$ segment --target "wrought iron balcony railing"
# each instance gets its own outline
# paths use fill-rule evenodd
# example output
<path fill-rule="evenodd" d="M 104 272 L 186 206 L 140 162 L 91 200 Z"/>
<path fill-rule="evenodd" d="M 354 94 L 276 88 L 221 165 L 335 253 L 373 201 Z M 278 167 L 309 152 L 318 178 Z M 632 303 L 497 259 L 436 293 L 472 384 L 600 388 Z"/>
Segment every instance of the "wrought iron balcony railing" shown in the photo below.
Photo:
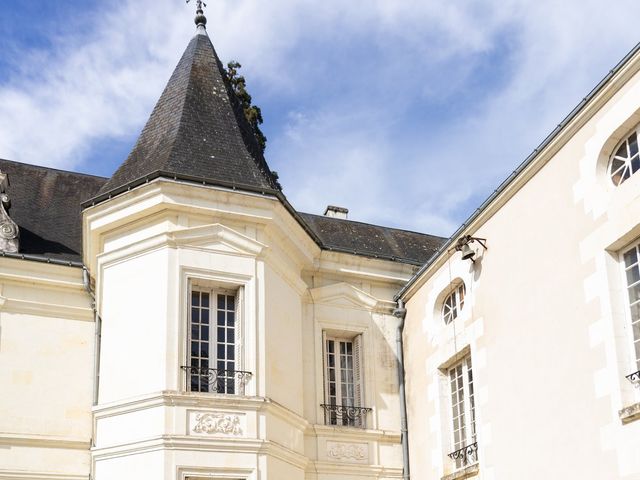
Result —
<path fill-rule="evenodd" d="M 188 390 L 194 392 L 219 393 L 233 395 L 245 395 L 245 387 L 252 374 L 251 372 L 187 366 L 180 367 L 185 371 Z"/>
<path fill-rule="evenodd" d="M 366 424 L 366 414 L 372 410 L 371 408 L 343 405 L 321 404 L 320 406 L 324 409 L 325 415 L 325 424 L 330 425 L 352 426 L 356 427 L 365 428 Z"/>
<path fill-rule="evenodd" d="M 636 372 L 631 374 L 626 376 L 626 377 L 635 387 L 640 388 L 640 370 Z"/>
<path fill-rule="evenodd" d="M 478 462 L 477 442 L 473 443 L 453 452 L 448 454 L 449 458 L 450 458 L 456 462 L 456 466 L 459 468 L 467 466 L 472 465 Z"/>

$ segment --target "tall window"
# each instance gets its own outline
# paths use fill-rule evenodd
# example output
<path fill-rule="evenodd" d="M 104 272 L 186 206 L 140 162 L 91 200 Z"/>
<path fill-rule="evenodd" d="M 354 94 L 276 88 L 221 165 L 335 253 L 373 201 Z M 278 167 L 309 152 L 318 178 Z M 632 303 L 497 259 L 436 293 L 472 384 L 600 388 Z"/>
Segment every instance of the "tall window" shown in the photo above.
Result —
<path fill-rule="evenodd" d="M 371 409 L 362 407 L 361 341 L 361 335 L 348 339 L 324 336 L 325 391 L 326 403 L 321 405 L 325 411 L 325 423 L 332 425 L 338 425 L 364 427 L 366 413 Z"/>
<path fill-rule="evenodd" d="M 442 308 L 442 316 L 445 324 L 450 324 L 458 316 L 464 305 L 465 294 L 466 292 L 465 284 L 463 282 L 454 288 L 454 289 L 444 300 Z"/>
<path fill-rule="evenodd" d="M 201 392 L 210 392 L 230 394 L 244 394 L 244 385 L 250 373 L 238 370 L 238 330 L 237 323 L 238 297 L 237 292 L 198 288 L 194 287 L 191 291 L 189 325 L 189 349 L 190 357 L 188 366 L 184 367 L 188 377 L 187 381 L 190 391 Z"/>
<path fill-rule="evenodd" d="M 631 135 L 622 143 L 611 157 L 609 167 L 609 173 L 614 185 L 617 186 L 627 180 L 633 174 L 640 170 L 640 157 L 638 145 L 638 126 Z"/>
<path fill-rule="evenodd" d="M 452 441 L 453 451 L 448 455 L 456 464 L 457 469 L 477 462 L 477 445 L 475 415 L 474 388 L 471 360 L 469 356 L 448 370 L 450 386 L 452 417 Z"/>
<path fill-rule="evenodd" d="M 637 367 L 640 371 L 640 244 L 638 244 L 627 251 L 623 253 L 623 260 L 624 264 L 628 296 L 627 297 L 630 308 L 630 314 L 634 347 L 634 353 Z"/>

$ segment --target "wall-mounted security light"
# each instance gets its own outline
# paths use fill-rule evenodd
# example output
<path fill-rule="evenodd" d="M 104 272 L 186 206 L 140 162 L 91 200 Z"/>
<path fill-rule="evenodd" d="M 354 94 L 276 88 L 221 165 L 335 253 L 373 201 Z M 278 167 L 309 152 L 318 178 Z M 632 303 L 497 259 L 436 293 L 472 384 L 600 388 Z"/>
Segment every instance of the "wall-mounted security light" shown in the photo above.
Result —
<path fill-rule="evenodd" d="M 466 235 L 459 238 L 453 250 L 461 252 L 463 261 L 469 259 L 473 262 L 475 262 L 474 256 L 475 258 L 476 252 L 469 245 L 474 242 L 478 242 L 485 250 L 487 250 L 486 239 L 483 238 L 473 237 L 469 235 Z"/>

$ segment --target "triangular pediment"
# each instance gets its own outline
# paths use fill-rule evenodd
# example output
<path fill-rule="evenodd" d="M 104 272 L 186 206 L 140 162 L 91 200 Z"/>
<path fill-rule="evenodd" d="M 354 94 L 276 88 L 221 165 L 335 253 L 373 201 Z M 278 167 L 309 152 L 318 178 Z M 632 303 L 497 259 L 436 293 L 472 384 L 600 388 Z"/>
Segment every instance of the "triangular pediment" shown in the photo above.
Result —
<path fill-rule="evenodd" d="M 342 282 L 309 290 L 309 292 L 314 302 L 350 308 L 366 309 L 371 310 L 375 309 L 381 304 L 379 300 L 367 293 L 345 282 Z"/>
<path fill-rule="evenodd" d="M 212 224 L 172 231 L 170 234 L 171 243 L 177 246 L 193 247 L 225 253 L 255 256 L 260 255 L 267 246 L 222 224 Z"/>

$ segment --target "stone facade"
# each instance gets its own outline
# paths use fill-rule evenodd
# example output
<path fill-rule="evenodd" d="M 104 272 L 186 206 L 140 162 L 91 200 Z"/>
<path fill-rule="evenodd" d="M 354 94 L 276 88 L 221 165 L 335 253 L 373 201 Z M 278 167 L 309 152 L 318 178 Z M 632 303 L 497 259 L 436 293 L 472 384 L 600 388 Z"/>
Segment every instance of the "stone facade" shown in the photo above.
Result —
<path fill-rule="evenodd" d="M 636 420 L 640 392 L 627 377 L 638 369 L 632 324 L 638 315 L 629 305 L 634 302 L 634 269 L 626 268 L 622 255 L 640 242 L 640 174 L 633 174 L 617 186 L 612 179 L 610 159 L 633 133 L 640 121 L 640 57 L 636 51 L 557 133 L 489 203 L 460 230 L 437 258 L 430 262 L 402 294 L 408 311 L 404 330 L 411 468 L 414 478 L 551 479 L 640 478 L 640 457 L 637 453 L 640 425 Z M 476 241 L 469 244 L 476 256 L 465 261 L 454 245 L 464 235 L 486 239 L 486 249 Z M 446 322 L 442 316 L 447 303 L 458 306 L 454 321 Z M 473 445 L 469 462 L 476 472 L 469 472 L 460 457 L 470 453 L 459 449 Z M 463 302 L 452 293 L 463 284 L 465 289 Z"/>

